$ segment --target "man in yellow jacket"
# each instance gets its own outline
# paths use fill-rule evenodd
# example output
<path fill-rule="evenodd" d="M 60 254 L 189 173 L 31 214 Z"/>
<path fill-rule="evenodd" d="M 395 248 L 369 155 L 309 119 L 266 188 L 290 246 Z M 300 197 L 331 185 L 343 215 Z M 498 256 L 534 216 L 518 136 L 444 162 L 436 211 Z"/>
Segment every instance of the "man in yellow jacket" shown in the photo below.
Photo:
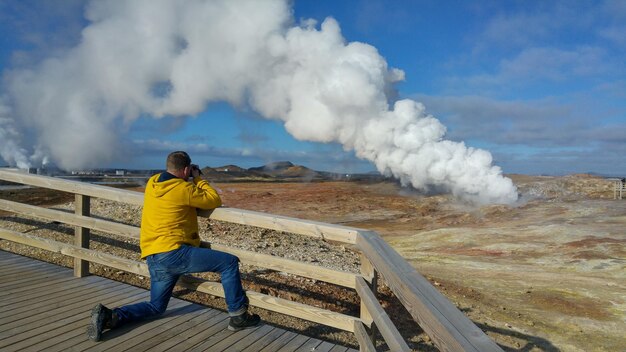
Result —
<path fill-rule="evenodd" d="M 215 190 L 201 177 L 199 168 L 191 163 L 189 155 L 181 150 L 168 154 L 166 166 L 168 171 L 150 177 L 145 190 L 140 236 L 141 257 L 146 259 L 151 277 L 151 301 L 119 307 L 112 310 L 100 304 L 93 308 L 91 320 L 87 330 L 88 338 L 99 342 L 104 329 L 112 329 L 134 321 L 160 315 L 165 311 L 178 278 L 183 274 L 199 272 L 220 272 L 230 319 L 228 329 L 234 331 L 259 326 L 261 317 L 247 312 L 248 300 L 242 287 L 237 257 L 230 254 L 206 248 L 199 248 L 200 241 L 197 217 L 197 209 L 213 209 L 221 206 L 221 199 Z M 194 177 L 192 182 L 187 181 L 190 176 Z"/>

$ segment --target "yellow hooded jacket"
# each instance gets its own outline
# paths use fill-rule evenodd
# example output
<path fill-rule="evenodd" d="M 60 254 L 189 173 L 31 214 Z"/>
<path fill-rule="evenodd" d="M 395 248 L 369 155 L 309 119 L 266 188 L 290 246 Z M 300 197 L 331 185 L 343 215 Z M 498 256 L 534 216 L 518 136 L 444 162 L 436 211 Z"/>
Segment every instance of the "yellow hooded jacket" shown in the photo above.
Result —
<path fill-rule="evenodd" d="M 218 194 L 207 182 L 199 177 L 194 178 L 192 183 L 167 173 L 159 180 L 162 174 L 157 174 L 151 177 L 147 183 L 145 191 L 140 234 L 141 257 L 144 258 L 152 254 L 160 253 L 178 249 L 181 245 L 186 244 L 197 247 L 201 243 L 198 233 L 197 208 L 204 209 L 211 209 L 219 207 L 222 203 Z"/>

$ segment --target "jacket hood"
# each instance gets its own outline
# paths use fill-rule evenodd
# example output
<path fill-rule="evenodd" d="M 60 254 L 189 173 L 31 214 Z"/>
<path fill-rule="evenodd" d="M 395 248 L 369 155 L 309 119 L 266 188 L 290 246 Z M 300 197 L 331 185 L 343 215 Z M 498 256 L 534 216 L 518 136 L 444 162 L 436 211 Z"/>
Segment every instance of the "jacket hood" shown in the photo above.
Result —
<path fill-rule="evenodd" d="M 161 182 L 157 182 L 161 174 L 156 174 L 150 178 L 150 182 L 148 184 L 150 188 L 151 185 L 151 190 L 153 194 L 157 197 L 161 197 L 169 192 L 176 187 L 181 183 L 186 181 L 179 178 L 174 178 Z"/>

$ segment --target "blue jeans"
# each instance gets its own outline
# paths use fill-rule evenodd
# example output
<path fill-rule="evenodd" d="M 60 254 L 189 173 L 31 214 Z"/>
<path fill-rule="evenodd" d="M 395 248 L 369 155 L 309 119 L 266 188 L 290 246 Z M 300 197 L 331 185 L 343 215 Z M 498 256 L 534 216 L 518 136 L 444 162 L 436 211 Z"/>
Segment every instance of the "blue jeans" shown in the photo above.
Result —
<path fill-rule="evenodd" d="M 242 287 L 237 257 L 230 254 L 206 248 L 200 248 L 184 245 L 178 249 L 167 252 L 150 255 L 146 258 L 151 278 L 150 301 L 124 306 L 114 309 L 118 317 L 117 326 L 134 321 L 160 315 L 165 311 L 172 295 L 173 289 L 179 277 L 184 274 L 202 272 L 216 272 L 220 273 L 229 315 L 234 316 L 246 313 L 248 300 Z"/>

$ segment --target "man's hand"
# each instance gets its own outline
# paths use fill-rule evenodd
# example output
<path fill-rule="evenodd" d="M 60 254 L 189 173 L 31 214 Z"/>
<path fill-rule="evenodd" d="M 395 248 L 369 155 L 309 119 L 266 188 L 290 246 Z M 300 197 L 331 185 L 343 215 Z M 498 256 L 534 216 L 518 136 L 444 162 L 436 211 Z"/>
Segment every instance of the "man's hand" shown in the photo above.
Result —
<path fill-rule="evenodd" d="M 194 164 L 192 164 L 191 167 L 191 174 L 193 178 L 199 177 L 202 173 L 198 165 Z"/>

